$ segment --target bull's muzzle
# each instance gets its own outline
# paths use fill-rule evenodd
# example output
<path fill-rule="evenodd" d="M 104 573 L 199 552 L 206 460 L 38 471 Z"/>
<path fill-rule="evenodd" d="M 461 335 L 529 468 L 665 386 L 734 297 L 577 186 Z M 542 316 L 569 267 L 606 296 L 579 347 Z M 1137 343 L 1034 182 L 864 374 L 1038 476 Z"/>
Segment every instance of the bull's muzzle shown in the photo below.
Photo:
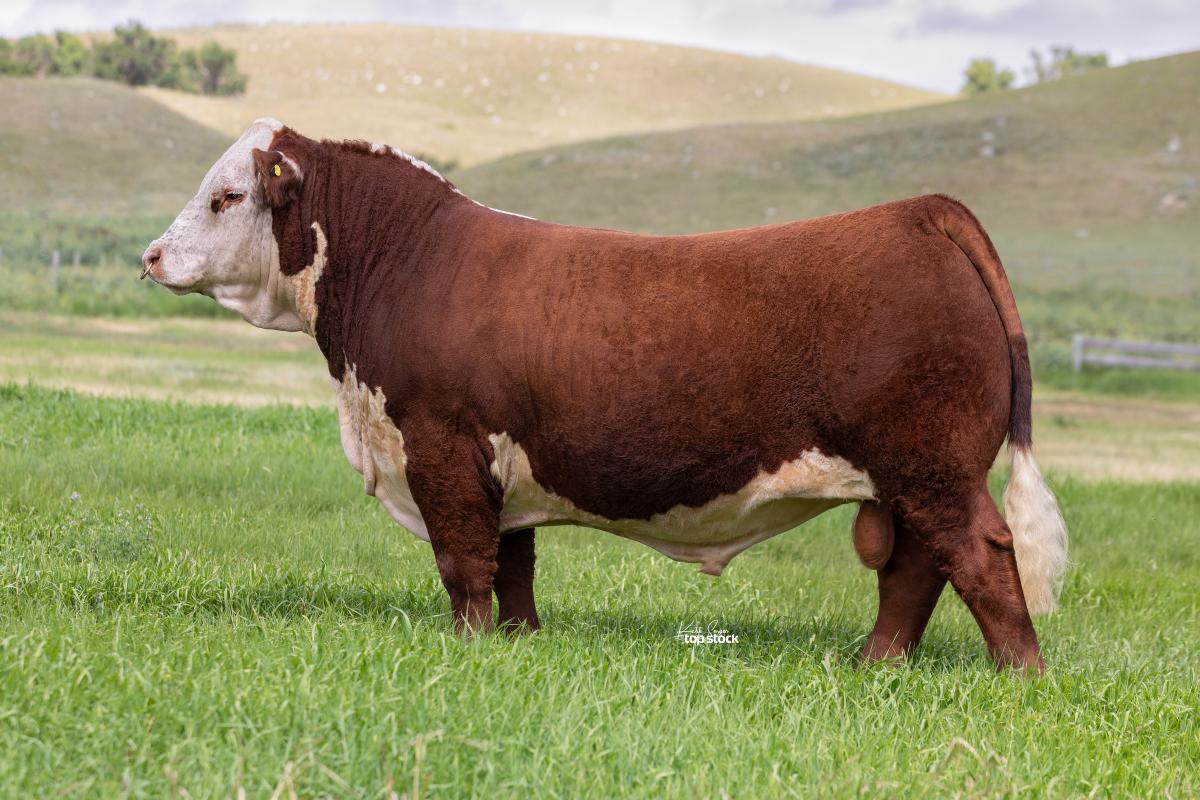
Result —
<path fill-rule="evenodd" d="M 164 252 L 160 246 L 153 244 L 144 252 L 142 259 L 143 270 L 139 279 L 143 279 L 149 275 L 152 269 L 160 263 Z"/>

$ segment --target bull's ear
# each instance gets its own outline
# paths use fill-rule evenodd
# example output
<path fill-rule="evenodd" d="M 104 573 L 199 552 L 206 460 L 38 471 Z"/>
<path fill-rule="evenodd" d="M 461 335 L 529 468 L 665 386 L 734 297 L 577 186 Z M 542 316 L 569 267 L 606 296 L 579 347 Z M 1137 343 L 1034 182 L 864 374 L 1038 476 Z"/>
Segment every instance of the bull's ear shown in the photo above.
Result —
<path fill-rule="evenodd" d="M 282 207 L 299 197 L 303 176 L 296 162 L 279 151 L 269 151 L 254 149 L 252 153 L 258 175 L 264 189 L 264 194 L 267 204 L 273 207 Z"/>

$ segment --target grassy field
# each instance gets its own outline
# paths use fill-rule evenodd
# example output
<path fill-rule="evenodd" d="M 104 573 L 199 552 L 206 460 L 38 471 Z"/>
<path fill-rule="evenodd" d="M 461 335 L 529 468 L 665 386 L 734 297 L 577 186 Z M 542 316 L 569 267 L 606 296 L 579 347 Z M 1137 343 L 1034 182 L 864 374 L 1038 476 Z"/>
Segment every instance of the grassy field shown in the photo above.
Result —
<path fill-rule="evenodd" d="M 12 218 L 48 211 L 71 215 L 109 215 L 174 214 L 193 195 L 203 175 L 229 144 L 230 137 L 199 125 L 127 87 L 112 82 L 86 79 L 43 79 L 0 77 L 0 168 L 4 189 L 0 194 L 0 213 L 6 214 L 5 231 L 13 225 Z M 8 248 L 8 242 L 0 239 L 0 247 Z"/>
<path fill-rule="evenodd" d="M 235 136 L 256 116 L 274 115 L 307 135 L 381 140 L 409 151 L 470 164 L 526 149 L 620 133 L 688 127 L 697 124 L 818 118 L 902 107 L 941 100 L 940 95 L 869 77 L 772 58 L 760 58 L 652 43 L 560 35 L 374 24 L 234 26 L 169 32 L 185 48 L 213 39 L 237 50 L 239 67 L 251 77 L 246 95 L 235 98 L 213 98 L 154 89 L 146 92 L 161 103 L 213 129 Z"/>
<path fill-rule="evenodd" d="M 679 232 L 748 226 L 849 210 L 888 200 L 935 191 L 950 193 L 967 202 L 988 226 L 1016 282 L 1035 288 L 1109 287 L 1139 294 L 1200 297 L 1200 273 L 1195 262 L 1200 240 L 1200 53 L 1188 53 L 1029 88 L 936 105 L 830 121 L 702 127 L 685 131 L 618 137 L 520 154 L 457 173 L 455 179 L 463 190 L 487 204 L 556 221 L 657 232 Z"/>
<path fill-rule="evenodd" d="M 237 49 L 252 86 L 246 98 L 205 98 L 90 81 L 0 79 L 0 352 L 0 794 L 16 796 L 233 797 L 643 796 L 648 797 L 928 796 L 1200 796 L 1200 561 L 1200 373 L 1069 369 L 1072 333 L 1200 342 L 1200 193 L 1200 52 L 1148 62 L 1029 90 L 838 120 L 812 118 L 918 105 L 938 98 L 876 80 L 774 60 L 601 39 L 369 26 L 270 26 L 174 32 L 185 47 L 214 36 Z M 229 138 L 254 117 L 269 112 L 312 134 L 376 138 L 466 165 L 521 149 L 623 134 L 511 156 L 453 174 L 467 192 L 487 203 L 561 221 L 667 232 L 755 224 L 834 211 L 932 190 L 956 193 L 978 211 L 1000 246 L 1030 339 L 1035 375 L 1035 441 L 1072 531 L 1072 562 L 1061 612 L 1038 622 L 1051 672 L 1028 682 L 993 673 L 977 629 L 956 596 L 946 595 L 918 658 L 906 669 L 857 670 L 854 660 L 874 616 L 874 576 L 857 565 L 848 537 L 850 509 L 839 509 L 745 554 L 717 581 L 624 540 L 570 527 L 539 532 L 539 597 L 545 631 L 527 639 L 453 637 L 430 550 L 390 521 L 342 457 L 326 367 L 308 337 L 255 330 L 200 297 L 178 298 L 135 278 L 138 255 L 183 204 Z M 675 634 L 689 627 L 736 633 L 736 645 L 688 647 Z"/>
<path fill-rule="evenodd" d="M 991 670 L 976 627 L 956 597 L 945 595 L 917 661 L 905 669 L 858 670 L 854 660 L 874 613 L 873 577 L 854 562 L 845 508 L 748 552 L 716 581 L 633 544 L 582 530 L 559 528 L 540 532 L 539 594 L 546 630 L 531 639 L 453 637 L 429 550 L 389 521 L 341 457 L 334 415 L 327 409 L 217 407 L 105 399 L 10 386 L 0 389 L 0 473 L 6 476 L 0 512 L 0 781 L 12 795 L 133 797 L 247 795 L 370 797 L 475 795 L 717 797 L 909 795 L 1190 796 L 1200 792 L 1200 680 L 1196 484 L 1053 481 L 1073 534 L 1073 562 L 1061 612 L 1039 622 L 1050 674 L 1026 682 Z M 736 633 L 737 645 L 687 646 L 674 637 L 691 625 Z"/>
<path fill-rule="evenodd" d="M 0 311 L 0 381 L 33 382 L 43 386 L 70 388 L 95 394 L 183 400 L 189 402 L 235 402 L 242 405 L 284 404 L 329 405 L 333 396 L 325 363 L 309 336 L 259 330 L 241 321 L 182 318 L 144 319 L 115 319 Z"/>

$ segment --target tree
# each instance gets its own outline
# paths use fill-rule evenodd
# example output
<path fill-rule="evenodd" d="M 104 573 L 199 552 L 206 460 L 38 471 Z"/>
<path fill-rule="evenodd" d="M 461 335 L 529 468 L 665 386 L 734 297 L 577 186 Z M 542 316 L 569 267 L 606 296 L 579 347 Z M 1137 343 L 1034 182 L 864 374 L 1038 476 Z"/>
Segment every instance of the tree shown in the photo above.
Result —
<path fill-rule="evenodd" d="M 180 61 L 190 78 L 195 90 L 208 95 L 232 95 L 244 93 L 248 77 L 236 69 L 236 51 L 226 48 L 211 40 L 197 49 L 182 51 Z"/>
<path fill-rule="evenodd" d="M 30 74 L 27 66 L 18 61 L 15 56 L 15 47 L 11 41 L 5 38 L 0 38 L 0 75 L 25 75 Z"/>
<path fill-rule="evenodd" d="M 1015 76 L 1011 69 L 1000 69 L 994 60 L 989 58 L 978 58 L 972 60 L 964 72 L 965 80 L 962 90 L 965 95 L 975 95 L 1009 89 L 1015 80 Z"/>
<path fill-rule="evenodd" d="M 1030 74 L 1035 82 L 1041 83 L 1079 75 L 1094 70 L 1107 68 L 1109 64 L 1107 54 L 1102 51 L 1090 53 L 1078 52 L 1073 46 L 1055 45 L 1050 48 L 1048 56 L 1035 49 L 1030 50 L 1031 63 Z"/>
<path fill-rule="evenodd" d="M 94 69 L 97 77 L 124 82 L 132 86 L 159 85 L 168 77 L 175 59 L 175 45 L 172 40 L 154 35 L 137 21 L 130 21 L 127 25 L 114 28 L 114 39 L 96 45 L 94 49 Z"/>
<path fill-rule="evenodd" d="M 90 59 L 90 50 L 80 38 L 71 34 L 59 31 L 53 37 L 42 34 L 29 35 L 16 40 L 0 39 L 0 74 L 45 77 L 51 75 L 77 75 L 84 71 Z"/>
<path fill-rule="evenodd" d="M 45 77 L 51 75 L 77 75 L 90 72 L 99 78 L 118 81 L 134 86 L 156 85 L 162 87 L 214 95 L 235 95 L 245 91 L 248 78 L 236 68 L 236 52 L 211 41 L 198 48 L 177 54 L 175 41 L 154 34 L 135 20 L 114 29 L 113 38 L 90 47 L 81 37 L 59 30 L 52 36 L 38 33 L 15 40 L 0 38 L 0 74 Z"/>
<path fill-rule="evenodd" d="M 44 77 L 54 72 L 54 61 L 55 43 L 53 39 L 43 34 L 33 34 L 21 38 L 17 40 L 13 49 L 13 59 L 25 67 L 22 74 L 33 75 L 39 77 Z"/>
<path fill-rule="evenodd" d="M 53 57 L 55 74 L 66 76 L 83 74 L 90 68 L 91 51 L 80 37 L 63 31 L 56 31 L 55 36 L 55 48 Z"/>

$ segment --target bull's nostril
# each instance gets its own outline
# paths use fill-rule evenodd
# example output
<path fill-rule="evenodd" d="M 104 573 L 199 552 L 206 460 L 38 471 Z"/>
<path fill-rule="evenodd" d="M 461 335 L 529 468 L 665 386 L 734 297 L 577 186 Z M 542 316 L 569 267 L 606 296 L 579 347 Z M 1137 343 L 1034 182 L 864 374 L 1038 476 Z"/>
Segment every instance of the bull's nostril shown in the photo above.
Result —
<path fill-rule="evenodd" d="M 162 258 L 162 248 L 158 246 L 154 246 L 147 249 L 142 258 L 142 262 L 144 269 L 139 279 L 143 279 L 149 274 L 151 270 Z"/>

